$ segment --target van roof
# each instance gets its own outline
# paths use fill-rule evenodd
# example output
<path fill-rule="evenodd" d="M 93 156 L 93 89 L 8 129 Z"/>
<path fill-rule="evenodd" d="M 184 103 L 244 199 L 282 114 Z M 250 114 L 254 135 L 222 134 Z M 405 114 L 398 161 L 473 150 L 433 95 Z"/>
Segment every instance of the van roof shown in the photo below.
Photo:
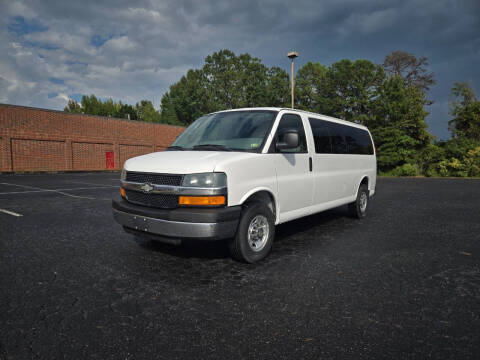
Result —
<path fill-rule="evenodd" d="M 215 112 L 214 113 L 228 112 L 253 110 L 287 111 L 302 113 L 310 115 L 325 120 L 340 123 L 351 126 L 356 127 L 367 129 L 367 127 L 363 125 L 349 121 L 328 116 L 317 113 L 312 112 L 299 109 L 286 108 L 282 107 L 253 107 L 249 108 L 242 108 L 223 110 Z"/>

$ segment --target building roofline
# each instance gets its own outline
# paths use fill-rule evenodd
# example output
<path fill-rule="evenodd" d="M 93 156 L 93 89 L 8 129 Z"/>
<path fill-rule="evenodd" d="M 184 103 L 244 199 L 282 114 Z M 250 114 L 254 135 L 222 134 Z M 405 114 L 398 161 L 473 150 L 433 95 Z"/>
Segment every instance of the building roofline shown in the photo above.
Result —
<path fill-rule="evenodd" d="M 15 108 L 21 108 L 25 109 L 43 111 L 47 112 L 60 113 L 66 115 L 75 115 L 89 117 L 94 117 L 102 119 L 118 120 L 130 122 L 142 123 L 149 124 L 166 126 L 180 128 L 184 129 L 184 126 L 161 123 L 149 122 L 138 120 L 129 119 L 97 115 L 93 115 L 81 113 L 74 113 L 68 112 L 61 110 L 48 109 L 44 108 L 34 107 L 20 105 L 0 103 L 0 106 Z"/>

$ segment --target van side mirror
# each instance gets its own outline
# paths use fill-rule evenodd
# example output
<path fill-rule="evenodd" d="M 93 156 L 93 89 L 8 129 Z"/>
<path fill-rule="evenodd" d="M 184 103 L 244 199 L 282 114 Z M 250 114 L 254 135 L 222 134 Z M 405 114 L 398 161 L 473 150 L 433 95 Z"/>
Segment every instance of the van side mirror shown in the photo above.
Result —
<path fill-rule="evenodd" d="M 298 131 L 296 130 L 290 129 L 292 130 L 287 130 L 282 133 L 283 141 L 281 142 L 277 142 L 276 145 L 276 149 L 278 150 L 291 149 L 298 147 L 299 143 L 299 138 Z"/>

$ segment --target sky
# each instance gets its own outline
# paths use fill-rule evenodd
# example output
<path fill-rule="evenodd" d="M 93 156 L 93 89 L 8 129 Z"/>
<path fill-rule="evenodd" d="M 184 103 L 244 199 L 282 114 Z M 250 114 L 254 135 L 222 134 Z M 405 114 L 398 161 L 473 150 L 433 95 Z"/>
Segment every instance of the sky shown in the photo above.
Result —
<path fill-rule="evenodd" d="M 171 1 L 131 0 L 61 0 L 0 0 L 0 103 L 5 103 L 62 110 L 69 99 L 80 100 L 82 94 L 93 94 L 101 98 L 110 98 L 133 104 L 142 99 L 150 99 L 158 109 L 162 94 L 189 69 L 202 67 L 206 56 L 225 48 L 239 54 L 247 52 L 260 59 L 268 66 L 279 66 L 289 71 L 288 51 L 295 50 L 301 55 L 296 61 L 296 69 L 309 60 L 327 65 L 342 59 L 367 59 L 379 64 L 393 51 L 400 50 L 427 57 L 437 82 L 431 89 L 427 97 L 435 102 L 427 108 L 429 131 L 440 139 L 448 139 L 449 104 L 454 81 L 468 81 L 480 98 L 480 0 L 335 0 L 257 1 L 175 0 Z"/>

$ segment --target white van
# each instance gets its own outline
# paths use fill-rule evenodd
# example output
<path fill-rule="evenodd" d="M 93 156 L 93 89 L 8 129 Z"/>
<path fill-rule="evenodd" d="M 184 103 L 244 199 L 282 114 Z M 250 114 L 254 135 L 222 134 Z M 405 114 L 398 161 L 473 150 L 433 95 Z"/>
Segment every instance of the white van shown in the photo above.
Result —
<path fill-rule="evenodd" d="M 166 151 L 144 155 L 127 160 L 121 174 L 121 198 L 112 201 L 114 218 L 128 232 L 141 237 L 177 244 L 183 239 L 213 240 L 228 239 L 233 258 L 252 263 L 265 257 L 272 247 L 276 225 L 298 218 L 346 204 L 354 218 L 364 218 L 369 198 L 375 193 L 376 177 L 376 154 L 371 135 L 365 126 L 305 111 L 281 108 L 247 108 L 217 112 L 203 116 L 190 125 Z"/>

